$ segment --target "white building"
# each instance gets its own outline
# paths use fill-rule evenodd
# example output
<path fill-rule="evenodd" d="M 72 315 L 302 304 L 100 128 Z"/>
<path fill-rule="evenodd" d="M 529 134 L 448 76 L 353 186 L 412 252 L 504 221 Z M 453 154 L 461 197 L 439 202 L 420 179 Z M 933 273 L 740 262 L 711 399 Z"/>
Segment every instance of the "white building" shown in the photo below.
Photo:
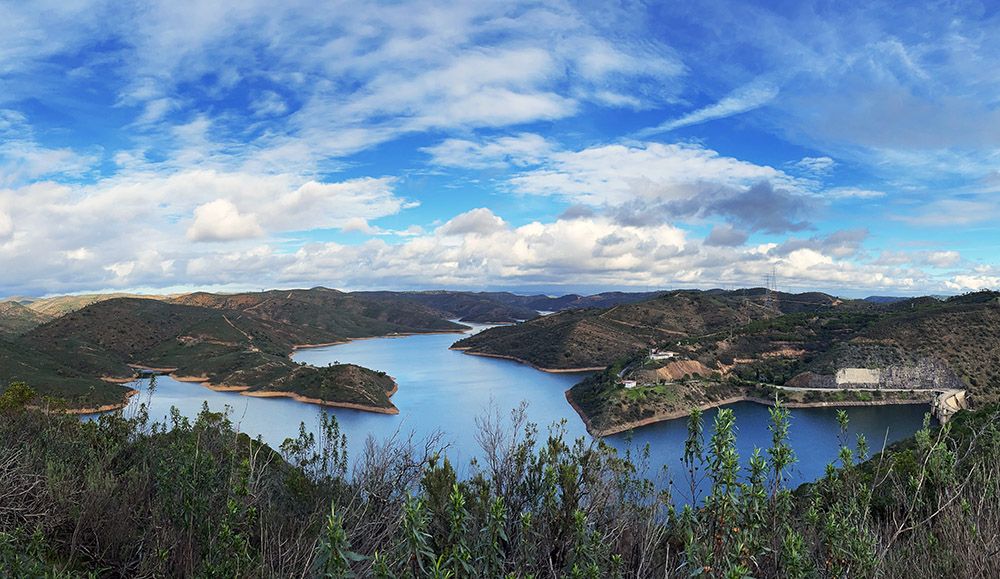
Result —
<path fill-rule="evenodd" d="M 881 374 L 879 369 L 857 368 L 840 368 L 836 374 L 835 379 L 837 386 L 846 385 L 855 385 L 871 387 L 876 387 L 880 384 Z"/>
<path fill-rule="evenodd" d="M 649 359 L 654 361 L 659 360 L 666 360 L 675 358 L 679 355 L 676 352 L 664 350 L 651 349 L 649 355 Z"/>
<path fill-rule="evenodd" d="M 637 385 L 637 381 L 633 380 L 624 380 L 620 383 L 627 389 L 632 389 L 636 387 Z"/>

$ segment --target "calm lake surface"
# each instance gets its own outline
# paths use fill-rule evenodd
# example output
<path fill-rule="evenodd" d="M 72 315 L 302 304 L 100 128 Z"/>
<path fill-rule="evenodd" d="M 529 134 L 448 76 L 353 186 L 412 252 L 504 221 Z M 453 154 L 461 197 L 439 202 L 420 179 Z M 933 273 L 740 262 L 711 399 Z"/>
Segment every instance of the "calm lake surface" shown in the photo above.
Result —
<path fill-rule="evenodd" d="M 460 336 L 454 333 L 360 340 L 335 346 L 297 351 L 293 359 L 319 366 L 335 362 L 352 363 L 387 372 L 397 380 L 399 389 L 392 399 L 401 414 L 386 415 L 343 409 L 327 409 L 282 398 L 262 399 L 209 390 L 195 383 L 181 383 L 164 376 L 158 377 L 154 396 L 145 396 L 148 379 L 133 384 L 145 394 L 133 398 L 133 405 L 150 400 L 150 419 L 162 421 L 173 405 L 189 418 L 197 414 L 205 400 L 213 411 L 230 410 L 231 419 L 243 431 L 276 447 L 287 437 L 296 436 L 301 421 L 314 430 L 321 412 L 333 412 L 348 438 L 349 455 L 358 456 L 368 435 L 381 440 L 398 433 L 405 436 L 412 432 L 419 440 L 439 430 L 450 447 L 448 453 L 459 472 L 479 451 L 474 435 L 477 419 L 494 408 L 506 415 L 525 400 L 529 419 L 544 428 L 563 419 L 569 437 L 587 436 L 583 423 L 564 398 L 564 392 L 584 376 L 577 374 L 549 374 L 512 361 L 472 356 L 448 349 Z M 839 438 L 834 408 L 793 409 L 790 438 L 799 461 L 792 470 L 792 484 L 814 480 L 822 475 L 826 464 L 835 458 Z M 848 408 L 852 444 L 857 433 L 864 433 L 873 451 L 880 450 L 883 440 L 891 442 L 910 436 L 921 426 L 926 405 L 893 406 Z M 660 423 L 605 439 L 620 450 L 650 446 L 650 466 L 657 471 L 665 465 L 679 478 L 687 420 L 682 419 Z M 747 458 L 755 447 L 768 448 L 770 441 L 768 408 L 751 402 L 730 405 L 736 415 L 740 455 Z M 707 437 L 715 411 L 705 412 Z M 489 327 L 476 325 L 473 332 Z"/>

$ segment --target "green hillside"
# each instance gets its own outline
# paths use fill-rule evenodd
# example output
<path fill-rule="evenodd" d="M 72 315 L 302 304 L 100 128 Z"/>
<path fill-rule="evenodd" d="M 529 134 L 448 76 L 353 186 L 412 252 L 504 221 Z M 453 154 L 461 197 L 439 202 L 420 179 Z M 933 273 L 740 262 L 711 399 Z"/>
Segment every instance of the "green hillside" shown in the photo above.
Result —
<path fill-rule="evenodd" d="M 98 379 L 92 374 L 87 374 L 68 365 L 63 360 L 29 345 L 0 338 L 0 392 L 10 383 L 22 381 L 28 383 L 39 395 L 64 399 L 70 407 L 89 407 L 120 403 L 128 388 Z"/>
<path fill-rule="evenodd" d="M 252 317 L 330 333 L 339 339 L 377 336 L 398 333 L 415 333 L 441 331 L 461 331 L 465 327 L 445 320 L 440 311 L 406 300 L 371 299 L 362 294 L 352 294 L 320 287 L 307 290 L 275 290 L 257 293 L 225 294 L 196 293 L 174 298 L 171 303 L 244 313 Z"/>
<path fill-rule="evenodd" d="M 499 299 L 503 294 L 489 294 L 469 292 L 440 291 L 404 292 L 376 291 L 378 292 L 355 292 L 354 295 L 389 303 L 400 302 L 408 302 L 421 305 L 439 312 L 442 317 L 459 320 L 463 322 L 490 323 L 507 323 L 534 318 L 538 315 L 536 310 L 511 300 Z"/>
<path fill-rule="evenodd" d="M 232 295 L 192 294 L 169 302 L 149 299 L 119 298 L 96 302 L 32 329 L 16 339 L 3 343 L 0 382 L 23 380 L 42 394 L 66 398 L 70 405 L 79 407 L 120 402 L 124 388 L 99 378 L 125 379 L 135 374 L 132 365 L 174 369 L 179 376 L 198 377 L 218 386 L 241 387 L 256 391 L 288 392 L 325 401 L 392 409 L 388 395 L 396 386 L 387 375 L 349 364 L 319 368 L 297 364 L 289 357 L 296 345 L 337 342 L 350 338 L 406 333 L 462 330 L 462 326 L 441 319 L 435 312 L 415 304 L 388 304 L 359 298 L 331 290 L 319 289 Z"/>
<path fill-rule="evenodd" d="M 742 290 L 733 292 L 678 291 L 665 293 L 641 302 L 617 305 L 606 309 L 573 309 L 512 326 L 494 328 L 456 342 L 455 347 L 467 349 L 473 353 L 511 356 L 544 368 L 567 369 L 608 365 L 639 350 L 714 333 L 752 321 L 802 311 L 852 310 L 862 307 L 856 302 L 845 302 L 824 294 L 773 294 L 773 303 L 769 302 L 766 290 Z"/>
<path fill-rule="evenodd" d="M 51 319 L 51 316 L 37 312 L 15 301 L 10 300 L 0 302 L 0 335 L 4 335 L 19 334 L 29 330 Z"/>
<path fill-rule="evenodd" d="M 668 347 L 678 354 L 672 361 L 649 361 L 639 347 L 621 355 L 606 371 L 573 387 L 571 397 L 579 411 L 588 419 L 592 431 L 612 431 L 630 423 L 684 414 L 691 408 L 742 395 L 772 400 L 776 395 L 789 403 L 908 401 L 926 399 L 928 391 L 965 390 L 972 404 L 979 406 L 1000 400 L 1000 294 L 993 292 L 981 292 L 945 299 L 923 298 L 871 306 L 853 302 L 811 311 L 799 311 L 718 327 L 707 333 L 671 339 Z M 836 377 L 840 370 L 857 369 L 877 371 L 875 382 L 864 384 L 857 391 L 845 392 Z M 639 343 L 650 334 L 645 330 L 637 330 L 630 335 Z M 617 383 L 623 378 L 636 381 L 636 387 L 624 389 Z M 592 343 L 574 351 L 577 355 L 596 349 Z M 801 390 L 771 389 L 769 385 L 790 386 Z M 599 358 L 581 358 L 576 361 L 582 365 Z M 500 339 L 489 342 L 495 347 L 507 344 Z M 723 304 L 717 314 L 725 314 L 730 310 Z M 689 325 L 699 321 L 688 316 Z"/>

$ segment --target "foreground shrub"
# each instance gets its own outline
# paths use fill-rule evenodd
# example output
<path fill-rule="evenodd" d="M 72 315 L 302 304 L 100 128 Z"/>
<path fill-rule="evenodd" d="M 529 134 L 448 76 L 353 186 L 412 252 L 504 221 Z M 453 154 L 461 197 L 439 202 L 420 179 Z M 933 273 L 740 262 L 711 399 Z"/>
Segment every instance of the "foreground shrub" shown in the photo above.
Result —
<path fill-rule="evenodd" d="M 736 453 L 737 425 L 731 411 L 720 409 L 708 430 L 699 411 L 691 415 L 682 468 L 665 474 L 647 472 L 648 449 L 633 449 L 621 455 L 600 441 L 568 440 L 562 424 L 543 432 L 525 419 L 524 407 L 505 417 L 495 413 L 480 419 L 476 434 L 482 454 L 460 478 L 437 437 L 421 441 L 399 436 L 385 441 L 368 440 L 362 453 L 348 462 L 345 441 L 333 416 L 320 411 L 315 435 L 306 427 L 276 450 L 235 431 L 227 416 L 204 409 L 192 421 L 173 411 L 166 424 L 151 424 L 142 408 L 132 415 L 114 412 L 92 422 L 26 409 L 24 395 L 14 394 L 0 412 L 0 569 L 9 576 L 358 577 L 896 577 L 916 567 L 925 576 L 997 576 L 1000 544 L 1000 441 L 995 408 L 960 414 L 948 427 L 922 429 L 911 441 L 870 457 L 865 439 L 847 440 L 847 414 L 840 414 L 842 435 L 838 460 L 821 480 L 793 491 L 786 484 L 796 459 L 787 441 L 791 414 L 779 405 L 771 411 L 771 446 L 742 458 Z"/>

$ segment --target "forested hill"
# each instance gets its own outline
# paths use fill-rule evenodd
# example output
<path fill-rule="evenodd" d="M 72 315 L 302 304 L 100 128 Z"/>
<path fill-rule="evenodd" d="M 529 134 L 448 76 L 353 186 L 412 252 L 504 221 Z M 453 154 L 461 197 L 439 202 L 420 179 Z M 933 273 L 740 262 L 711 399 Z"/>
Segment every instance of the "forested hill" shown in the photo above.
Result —
<path fill-rule="evenodd" d="M 463 326 L 449 322 L 426 308 L 406 303 L 391 305 L 361 300 L 330 290 L 216 296 L 200 293 L 172 302 L 144 299 L 120 298 L 97 302 L 39 326 L 0 345 L 5 364 L 0 367 L 0 384 L 23 380 L 40 393 L 66 399 L 71 406 L 92 406 L 120 402 L 124 388 L 100 378 L 124 379 L 135 373 L 130 364 L 175 370 L 178 375 L 198 378 L 219 386 L 291 392 L 309 398 L 381 408 L 392 408 L 386 393 L 394 388 L 392 381 L 380 373 L 361 368 L 314 368 L 293 363 L 289 357 L 295 345 L 337 342 L 353 338 L 395 334 L 463 330 Z M 195 305 L 177 303 L 185 299 Z"/>
<path fill-rule="evenodd" d="M 307 290 L 274 290 L 263 292 L 228 294 L 194 293 L 172 299 L 171 303 L 240 312 L 256 318 L 330 332 L 341 338 L 367 337 L 397 333 L 413 333 L 437 331 L 456 331 L 464 328 L 447 320 L 440 310 L 408 300 L 381 298 L 360 293 L 348 293 L 326 288 L 319 287 Z"/>
<path fill-rule="evenodd" d="M 439 312 L 446 317 L 466 322 L 493 323 L 507 323 L 533 319 L 541 312 L 550 312 L 593 307 L 607 307 L 646 300 L 663 292 L 608 292 L 586 296 L 571 294 L 556 297 L 538 294 L 534 295 L 520 295 L 508 292 L 423 291 L 409 292 L 378 291 L 374 292 L 356 292 L 351 295 L 393 302 L 404 301 L 422 304 Z"/>
<path fill-rule="evenodd" d="M 788 294 L 757 289 L 731 291 L 713 290 L 707 291 L 687 290 L 662 293 L 643 301 L 616 305 L 612 307 L 569 310 L 513 326 L 495 328 L 460 341 L 454 345 L 474 353 L 510 356 L 544 368 L 557 369 L 604 366 L 644 348 L 664 345 L 678 340 L 711 333 L 775 315 L 800 312 L 873 307 L 858 301 L 846 301 L 821 293 Z"/>
<path fill-rule="evenodd" d="M 843 300 L 821 293 L 791 294 L 761 290 L 721 291 L 676 291 L 644 302 L 610 308 L 562 312 L 513 326 L 494 328 L 456 342 L 455 346 L 476 354 L 508 356 L 545 368 L 564 369 L 605 366 L 637 356 L 648 348 L 666 348 L 714 373 L 735 375 L 752 382 L 826 388 L 835 386 L 834 375 L 845 367 L 879 370 L 881 385 L 904 388 L 929 386 L 965 388 L 982 402 L 1000 399 L 1000 293 L 980 292 L 944 299 L 926 297 L 880 303 L 863 300 Z"/>
<path fill-rule="evenodd" d="M 100 294 L 60 296 L 45 298 L 10 297 L 0 302 L 0 336 L 23 333 L 45 322 L 101 301 L 125 297 L 241 311 L 253 311 L 256 315 L 294 324 L 318 325 L 346 335 L 354 332 L 366 336 L 381 326 L 382 332 L 423 331 L 437 327 L 446 330 L 450 328 L 443 320 L 453 320 L 481 323 L 511 323 L 536 317 L 540 313 L 594 307 L 607 307 L 646 300 L 664 292 L 609 292 L 586 296 L 574 294 L 560 296 L 520 295 L 508 292 L 435 291 L 374 291 L 346 292 L 320 287 L 307 290 L 299 289 L 230 294 L 199 292 L 183 295 L 154 295 Z M 325 309 L 317 313 L 317 306 Z"/>

